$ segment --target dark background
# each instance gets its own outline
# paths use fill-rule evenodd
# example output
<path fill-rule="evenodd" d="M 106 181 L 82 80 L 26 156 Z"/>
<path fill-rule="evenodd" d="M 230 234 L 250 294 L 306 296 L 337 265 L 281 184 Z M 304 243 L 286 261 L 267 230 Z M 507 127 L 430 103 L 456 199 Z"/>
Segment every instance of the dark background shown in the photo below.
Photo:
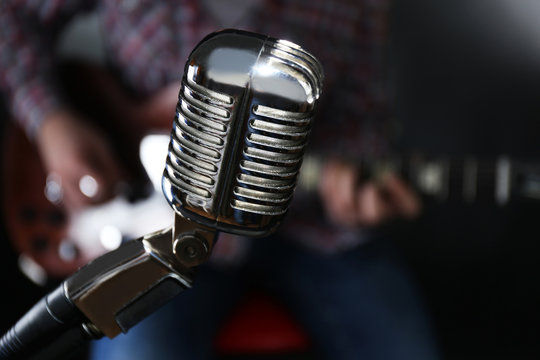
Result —
<path fill-rule="evenodd" d="M 394 110 L 399 130 L 398 147 L 403 155 L 415 151 L 457 159 L 472 155 L 492 160 L 502 155 L 539 163 L 540 67 L 540 52 L 534 34 L 527 31 L 523 21 L 513 20 L 501 5 L 511 1 L 462 1 L 436 2 L 423 0 L 396 1 L 392 13 L 390 60 L 396 101 Z M 444 358 L 449 359 L 508 358 L 531 359 L 540 358 L 540 314 L 538 308 L 540 298 L 539 273 L 540 238 L 537 225 L 540 215 L 540 201 L 513 199 L 510 204 L 500 208 L 492 199 L 468 205 L 456 199 L 442 203 L 427 198 L 424 213 L 417 221 L 394 223 L 390 230 L 396 232 L 397 245 L 410 264 L 424 293 L 428 311 L 431 315 Z M 16 257 L 2 225 L 0 246 L 2 297 L 0 319 L 0 327 L 3 332 L 43 294 L 44 290 L 33 285 L 17 270 Z M 1 123 L 8 120 L 4 112 Z"/>
<path fill-rule="evenodd" d="M 539 20 L 539 5 L 526 7 L 535 2 L 517 1 L 444 1 L 410 0 L 395 2 L 390 56 L 396 88 L 395 112 L 400 126 L 399 147 L 403 154 L 418 151 L 455 160 L 471 155 L 488 162 L 504 155 L 513 160 L 539 163 L 540 105 L 540 47 L 538 26 L 527 22 L 527 16 L 516 18 L 516 10 Z M 399 245 L 417 274 L 425 293 L 438 333 L 443 353 L 449 359 L 508 358 L 531 359 L 540 357 L 539 340 L 540 331 L 539 320 L 540 288 L 538 284 L 540 240 L 536 226 L 540 217 L 540 201 L 515 198 L 502 208 L 486 197 L 481 202 L 466 204 L 456 198 L 443 204 L 428 199 L 424 215 L 413 224 L 402 224 L 406 237 L 396 237 Z"/>

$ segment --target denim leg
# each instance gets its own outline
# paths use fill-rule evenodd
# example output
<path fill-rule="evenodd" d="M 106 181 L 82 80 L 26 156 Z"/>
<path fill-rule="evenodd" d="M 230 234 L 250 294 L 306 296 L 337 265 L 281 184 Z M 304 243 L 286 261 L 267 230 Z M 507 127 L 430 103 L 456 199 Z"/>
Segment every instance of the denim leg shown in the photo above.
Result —
<path fill-rule="evenodd" d="M 265 287 L 279 296 L 299 322 L 311 336 L 317 349 L 328 359 L 363 359 L 408 360 L 439 359 L 435 342 L 419 295 L 405 267 L 400 263 L 387 242 L 379 240 L 350 251 L 334 255 L 320 254 L 295 245 L 288 241 L 273 238 L 254 240 L 252 252 L 246 268 L 229 271 L 216 271 L 207 266 L 201 267 L 193 288 L 180 295 L 170 303 L 123 335 L 111 340 L 106 339 L 95 342 L 92 353 L 92 359 L 191 359 L 195 360 L 212 358 L 213 341 L 219 326 L 244 292 L 244 281 L 255 275 L 258 285 Z"/>
<path fill-rule="evenodd" d="M 131 329 L 125 334 L 121 334 L 112 340 L 107 338 L 96 341 L 92 344 L 90 360 L 105 360 L 109 359 L 120 360 L 151 360 L 187 359 L 192 360 L 213 358 L 213 341 L 218 328 L 238 299 L 242 291 L 242 285 L 236 270 L 224 271 L 216 270 L 208 266 L 202 266 L 199 270 L 192 289 L 187 290 Z"/>
<path fill-rule="evenodd" d="M 400 264 L 389 243 L 378 240 L 351 251 L 332 255 L 316 253 L 277 239 L 269 239 L 262 244 L 259 264 L 265 264 L 269 287 L 279 295 L 311 336 L 317 348 L 329 359 L 381 359 L 418 360 L 439 358 L 435 340 L 420 297 L 405 267 Z M 273 260 L 267 261 L 262 254 L 274 254 Z"/>

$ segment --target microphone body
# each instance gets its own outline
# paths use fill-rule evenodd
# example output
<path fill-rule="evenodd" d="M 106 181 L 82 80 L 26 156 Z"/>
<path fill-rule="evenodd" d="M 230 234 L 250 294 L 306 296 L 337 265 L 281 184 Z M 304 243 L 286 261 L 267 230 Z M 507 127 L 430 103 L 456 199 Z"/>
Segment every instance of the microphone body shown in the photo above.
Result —
<path fill-rule="evenodd" d="M 186 63 L 162 185 L 163 191 L 170 205 L 184 217 L 222 231 L 251 236 L 265 235 L 275 229 L 285 214 L 293 193 L 304 149 L 311 126 L 316 101 L 321 93 L 322 81 L 322 67 L 314 57 L 293 43 L 260 35 L 238 31 L 224 31 L 208 36 L 194 50 Z"/>
<path fill-rule="evenodd" d="M 111 338 L 129 329 L 177 294 L 191 287 L 196 266 L 207 260 L 219 230 L 249 236 L 265 236 L 278 226 L 286 212 L 294 190 L 317 101 L 321 93 L 323 73 L 321 65 L 314 57 L 293 43 L 243 31 L 226 30 L 208 36 L 197 45 L 186 62 L 162 183 L 163 194 L 175 212 L 174 226 L 132 241 L 96 259 L 76 272 L 37 304 L 0 341 L 0 358 L 7 359 L 25 356 L 51 341 L 60 333 L 75 329 L 86 338 L 95 338 L 105 335 Z"/>

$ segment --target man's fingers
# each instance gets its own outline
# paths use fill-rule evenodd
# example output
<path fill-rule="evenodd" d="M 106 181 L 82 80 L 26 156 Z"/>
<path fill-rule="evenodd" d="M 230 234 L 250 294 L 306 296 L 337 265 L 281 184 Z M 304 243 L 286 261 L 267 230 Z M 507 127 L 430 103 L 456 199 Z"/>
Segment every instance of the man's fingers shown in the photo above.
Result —
<path fill-rule="evenodd" d="M 356 209 L 355 216 L 357 224 L 365 226 L 374 226 L 379 225 L 394 215 L 395 211 L 390 205 L 378 186 L 374 183 L 366 183 L 357 190 L 356 197 L 357 204 Z"/>
<path fill-rule="evenodd" d="M 421 212 L 421 203 L 418 197 L 403 181 L 393 174 L 389 174 L 379 182 L 370 181 L 360 184 L 358 182 L 359 173 L 357 168 L 347 163 L 338 161 L 329 161 L 323 169 L 319 185 L 319 191 L 329 218 L 337 224 L 348 226 L 376 226 L 396 217 L 414 218 Z"/>
<path fill-rule="evenodd" d="M 355 224 L 356 210 L 355 193 L 357 180 L 355 171 L 349 166 L 339 162 L 330 161 L 326 165 L 322 173 L 319 185 L 319 190 L 325 206 L 328 217 L 334 222 L 343 225 L 351 226 Z"/>
<path fill-rule="evenodd" d="M 384 181 L 384 189 L 386 192 L 388 200 L 393 208 L 394 208 L 397 214 L 407 218 L 413 218 L 419 215 L 422 208 L 421 201 L 417 194 L 406 184 L 399 178 L 393 174 L 389 174 Z"/>
<path fill-rule="evenodd" d="M 80 191 L 78 181 L 76 178 L 71 178 L 64 181 L 62 187 L 63 196 L 63 200 L 62 200 L 68 211 L 75 211 L 83 208 L 89 203 L 89 199 Z"/>
<path fill-rule="evenodd" d="M 80 190 L 86 195 L 95 203 L 106 201 L 117 195 L 118 189 L 118 184 L 122 181 L 124 174 L 122 168 L 115 155 L 104 142 L 96 142 L 94 149 L 94 153 L 88 154 L 89 158 L 85 164 L 86 168 L 80 170 Z M 90 196 L 84 191 L 90 191 Z"/>

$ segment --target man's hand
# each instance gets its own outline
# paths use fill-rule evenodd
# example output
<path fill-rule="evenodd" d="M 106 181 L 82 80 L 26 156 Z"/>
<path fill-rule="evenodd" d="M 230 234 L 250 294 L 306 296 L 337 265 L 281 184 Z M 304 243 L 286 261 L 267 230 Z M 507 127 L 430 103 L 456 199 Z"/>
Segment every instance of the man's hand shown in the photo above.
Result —
<path fill-rule="evenodd" d="M 89 204 L 102 202 L 114 196 L 121 178 L 121 172 L 120 167 L 115 158 L 104 137 L 95 129 L 68 111 L 56 111 L 45 118 L 37 138 L 37 145 L 47 172 L 54 175 L 60 181 L 63 197 L 63 201 L 68 210 L 75 210 Z M 90 182 L 89 186 L 98 185 L 85 194 L 83 192 L 85 186 L 84 181 Z"/>
<path fill-rule="evenodd" d="M 394 218 L 413 218 L 421 212 L 421 203 L 419 198 L 405 182 L 396 175 L 391 173 L 385 174 L 380 181 L 371 180 L 363 183 L 359 181 L 360 169 L 346 162 L 337 160 L 330 160 L 324 165 L 319 183 L 319 193 L 323 201 L 328 217 L 337 224 L 351 227 L 356 226 L 376 226 Z"/>
<path fill-rule="evenodd" d="M 173 121 L 181 84 L 180 82 L 173 82 L 162 88 L 143 101 L 130 106 L 131 112 L 127 109 L 123 112 L 130 114 L 130 118 L 135 122 L 135 127 L 152 132 L 156 131 L 160 132 L 164 131 L 168 133 L 171 131 L 171 126 Z"/>

